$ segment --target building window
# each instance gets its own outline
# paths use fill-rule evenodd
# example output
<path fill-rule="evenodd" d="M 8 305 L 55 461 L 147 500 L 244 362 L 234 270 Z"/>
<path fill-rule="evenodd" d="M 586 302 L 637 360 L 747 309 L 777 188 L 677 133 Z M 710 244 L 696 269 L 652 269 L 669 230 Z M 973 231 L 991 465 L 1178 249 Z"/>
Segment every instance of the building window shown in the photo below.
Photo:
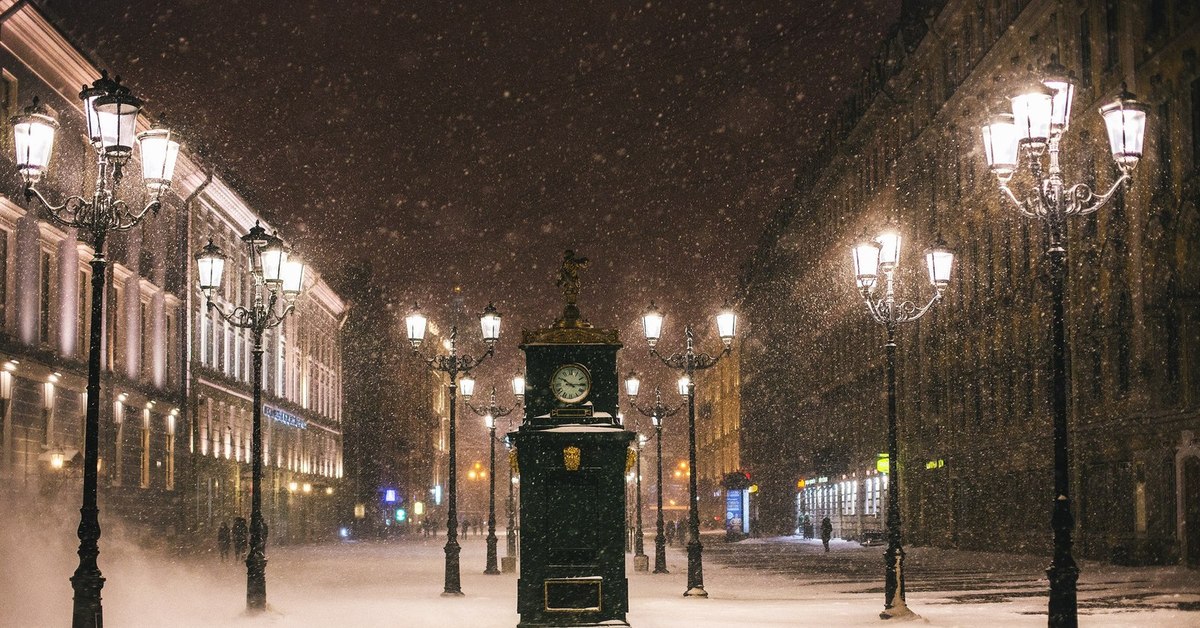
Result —
<path fill-rule="evenodd" d="M 111 367 L 115 371 L 119 371 L 124 364 L 124 353 L 120 348 L 122 340 L 123 300 L 123 288 L 114 284 L 112 292 L 113 297 L 110 302 L 108 309 L 110 322 L 110 335 L 109 350 Z"/>
<path fill-rule="evenodd" d="M 143 418 L 141 434 L 141 471 L 140 484 L 141 488 L 148 488 L 150 485 L 151 431 L 150 420 L 151 422 L 150 409 L 143 409 Z"/>
<path fill-rule="evenodd" d="M 173 381 L 174 374 L 174 360 L 177 347 L 174 334 L 175 330 L 174 314 L 168 314 L 165 316 L 164 353 L 165 365 L 164 370 L 167 383 L 169 387 Z"/>
<path fill-rule="evenodd" d="M 166 454 L 166 486 L 167 490 L 173 490 L 175 483 L 175 428 L 176 416 L 170 413 L 167 417 Z"/>
<path fill-rule="evenodd" d="M 78 338 L 76 355 L 82 355 L 89 349 L 90 311 L 91 313 L 89 273 L 82 268 L 79 273 L 78 298 L 78 319 L 77 324 Z"/>
<path fill-rule="evenodd" d="M 1192 167 L 1194 171 L 1200 172 L 1200 77 L 1191 82 L 1191 119 L 1192 159 Z M 1168 125 L 1163 124 L 1164 127 Z"/>
<path fill-rule="evenodd" d="M 0 229 L 0 327 L 6 326 L 7 302 L 7 276 L 9 231 L 4 229 Z"/>
<path fill-rule="evenodd" d="M 124 424 L 125 406 L 123 402 L 119 400 L 114 403 L 114 421 L 116 425 L 114 466 L 113 481 L 114 485 L 121 485 L 123 474 L 124 442 Z"/>
<path fill-rule="evenodd" d="M 1118 0 L 1105 0 L 1105 7 L 1106 44 L 1105 59 L 1105 70 L 1111 70 L 1115 68 L 1119 60 L 1119 22 L 1120 4 Z"/>
<path fill-rule="evenodd" d="M 52 264 L 50 253 L 41 250 L 40 259 L 40 306 L 39 341 L 43 343 L 50 343 L 51 315 Z"/>
<path fill-rule="evenodd" d="M 1081 84 L 1082 87 L 1090 86 L 1092 78 L 1092 55 L 1089 14 L 1085 12 L 1080 14 L 1080 26 L 1079 30 L 1080 52 Z"/>
<path fill-rule="evenodd" d="M 139 370 L 143 379 L 150 380 L 150 368 L 151 364 L 150 355 L 151 348 L 154 344 L 150 335 L 151 331 L 150 311 L 151 309 L 146 301 L 140 302 L 140 336 L 138 340 L 140 345 Z"/>

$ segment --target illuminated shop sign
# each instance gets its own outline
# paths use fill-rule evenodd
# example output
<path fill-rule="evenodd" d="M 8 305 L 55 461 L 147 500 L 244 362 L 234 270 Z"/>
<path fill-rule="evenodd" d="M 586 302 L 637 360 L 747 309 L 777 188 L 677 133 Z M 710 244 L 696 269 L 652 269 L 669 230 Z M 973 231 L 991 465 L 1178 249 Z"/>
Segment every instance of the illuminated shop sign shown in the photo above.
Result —
<path fill-rule="evenodd" d="M 281 409 L 267 405 L 263 405 L 263 414 L 275 421 L 293 427 L 303 429 L 307 429 L 307 421 Z"/>

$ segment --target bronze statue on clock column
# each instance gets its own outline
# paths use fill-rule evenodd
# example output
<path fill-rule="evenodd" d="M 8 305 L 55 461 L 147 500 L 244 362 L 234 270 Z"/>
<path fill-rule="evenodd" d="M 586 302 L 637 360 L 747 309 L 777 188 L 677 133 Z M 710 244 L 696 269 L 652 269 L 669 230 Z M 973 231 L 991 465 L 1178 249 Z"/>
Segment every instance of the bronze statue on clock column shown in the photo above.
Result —
<path fill-rule="evenodd" d="M 526 356 L 526 413 L 521 427 L 509 435 L 516 449 L 517 466 L 521 484 L 520 519 L 522 536 L 518 590 L 519 626 L 583 626 L 624 622 L 628 606 L 628 585 L 625 575 L 624 536 L 625 508 L 625 475 L 633 460 L 629 445 L 635 436 L 617 422 L 619 383 L 616 356 L 621 346 L 616 329 L 598 329 L 582 317 L 576 302 L 579 290 L 579 271 L 587 266 L 587 259 L 566 251 L 558 282 L 566 301 L 562 317 L 546 328 L 524 331 L 521 348 Z"/>

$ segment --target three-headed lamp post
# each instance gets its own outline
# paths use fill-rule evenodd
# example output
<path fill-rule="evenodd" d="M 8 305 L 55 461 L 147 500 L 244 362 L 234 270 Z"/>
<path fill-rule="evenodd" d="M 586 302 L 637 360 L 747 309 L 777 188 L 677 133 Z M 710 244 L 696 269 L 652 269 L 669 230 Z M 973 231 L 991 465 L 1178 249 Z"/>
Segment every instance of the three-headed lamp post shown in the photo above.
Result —
<path fill-rule="evenodd" d="M 702 546 L 700 541 L 697 480 L 697 456 L 695 418 L 695 395 L 694 372 L 714 367 L 723 357 L 731 353 L 736 332 L 737 316 L 733 309 L 727 304 L 716 317 L 718 335 L 723 343 L 723 350 L 715 356 L 696 352 L 694 335 L 691 325 L 685 325 L 685 346 L 684 351 L 663 357 L 657 347 L 665 317 L 652 302 L 642 316 L 643 330 L 651 354 L 659 358 L 662 363 L 682 374 L 679 383 L 680 393 L 686 397 L 688 409 L 689 463 L 689 531 L 687 544 L 688 566 L 687 588 L 684 597 L 708 597 L 703 584 L 702 561 Z"/>
<path fill-rule="evenodd" d="M 89 233 L 93 250 L 91 304 L 86 412 L 84 434 L 83 489 L 78 551 L 79 563 L 71 579 L 74 595 L 72 623 L 76 628 L 103 626 L 101 592 L 105 580 L 98 566 L 100 528 L 97 503 L 98 481 L 98 438 L 100 407 L 101 338 L 103 330 L 106 265 L 105 246 L 109 231 L 128 231 L 138 225 L 148 214 L 160 211 L 163 194 L 169 189 L 180 145 L 172 130 L 159 124 L 139 133 L 136 128 L 143 102 L 131 94 L 128 88 L 104 74 L 89 87 L 85 85 L 79 95 L 83 105 L 87 135 L 97 161 L 92 192 L 89 196 L 71 195 L 56 205 L 37 187 L 47 175 L 59 122 L 35 97 L 32 105 L 11 119 L 17 168 L 23 181 L 26 202 L 37 201 L 55 224 Z M 118 195 L 125 168 L 133 155 L 135 142 L 139 148 L 145 204 L 132 207 Z"/>
<path fill-rule="evenodd" d="M 1148 108 L 1122 87 L 1121 94 L 1098 110 L 1105 124 L 1112 157 L 1120 174 L 1107 191 L 1099 195 L 1084 183 L 1066 186 L 1060 163 L 1060 141 L 1069 127 L 1075 88 L 1074 79 L 1056 61 L 1047 68 L 1042 78 L 1011 100 L 1011 111 L 994 116 L 982 129 L 983 148 L 989 168 L 996 175 L 1000 191 L 1020 215 L 1043 222 L 1051 303 L 1051 353 L 1054 472 L 1054 499 L 1051 523 L 1054 539 L 1053 559 L 1047 571 L 1049 586 L 1048 625 L 1063 628 L 1077 626 L 1076 585 L 1079 571 L 1072 554 L 1074 520 L 1069 499 L 1068 383 L 1064 296 L 1067 275 L 1066 226 L 1068 217 L 1089 215 L 1102 207 L 1131 180 L 1131 174 L 1142 155 Z M 1028 177 L 1022 177 L 1020 194 L 1010 187 L 1023 160 L 1028 167 Z"/>
<path fill-rule="evenodd" d="M 266 609 L 265 558 L 265 534 L 261 503 L 263 452 L 262 427 L 263 335 L 266 330 L 282 325 L 287 316 L 295 310 L 295 301 L 304 288 L 304 264 L 297 255 L 287 249 L 279 236 L 270 234 L 257 222 L 241 239 L 247 249 L 253 286 L 248 304 L 232 304 L 232 309 L 213 301 L 219 297 L 226 257 L 211 240 L 196 256 L 199 287 L 204 296 L 207 309 L 214 310 L 233 327 L 249 329 L 252 335 L 253 402 L 251 460 L 252 476 L 249 554 L 246 559 L 247 571 L 247 608 L 251 613 Z"/>
<path fill-rule="evenodd" d="M 464 402 L 470 410 L 484 419 L 484 424 L 489 436 L 489 512 L 486 544 L 487 548 L 485 574 L 492 575 L 497 575 L 501 573 L 497 559 L 497 545 L 498 541 L 495 531 L 495 453 L 497 420 L 511 414 L 517 407 L 504 407 L 497 403 L 495 387 L 492 388 L 486 405 L 477 407 L 470 403 L 470 397 L 463 386 L 463 392 Z M 469 377 L 464 377 L 459 384 L 467 381 Z M 514 378 L 514 394 L 516 391 L 516 382 Z M 523 393 L 523 377 L 522 379 L 522 395 Z M 511 480 L 510 482 L 510 497 L 511 495 Z"/>
<path fill-rule="evenodd" d="M 662 457 L 662 437 L 663 419 L 677 413 L 683 404 L 670 408 L 663 403 L 659 388 L 654 389 L 654 404 L 648 408 L 637 405 L 636 400 L 640 390 L 640 379 L 632 372 L 625 380 L 625 389 L 635 409 L 645 416 L 650 417 L 655 430 L 656 450 L 656 493 L 657 503 L 655 549 L 655 564 L 653 573 L 660 574 L 669 573 L 666 564 L 666 546 L 664 530 L 663 505 Z"/>
<path fill-rule="evenodd" d="M 909 300 L 897 299 L 897 270 L 900 264 L 902 238 L 896 226 L 889 225 L 876 238 L 862 238 L 852 248 L 857 286 L 872 318 L 886 328 L 886 357 L 885 374 L 887 397 L 888 505 L 886 524 L 888 532 L 888 547 L 885 553 L 885 609 L 879 616 L 884 619 L 913 615 L 905 603 L 903 567 L 905 553 L 902 547 L 899 490 L 901 471 L 897 438 L 897 412 L 895 371 L 896 353 L 895 331 L 898 324 L 919 320 L 940 299 L 949 284 L 954 255 L 940 240 L 925 253 L 928 278 L 934 289 L 933 294 L 922 307 Z"/>
<path fill-rule="evenodd" d="M 416 306 L 406 318 L 406 332 L 414 354 L 424 359 L 431 369 L 445 374 L 448 378 L 449 404 L 449 458 L 448 481 L 447 538 L 445 546 L 445 572 L 443 596 L 462 596 L 459 555 L 462 549 L 458 542 L 456 444 L 456 409 L 460 378 L 464 397 L 469 398 L 473 392 L 474 380 L 464 376 L 494 353 L 494 348 L 500 334 L 501 316 L 490 302 L 480 317 L 481 336 L 485 346 L 485 352 L 477 358 L 469 355 L 459 355 L 457 338 L 458 332 L 457 326 L 452 326 L 446 344 L 447 354 L 422 355 L 421 347 L 426 335 L 427 319 Z"/>

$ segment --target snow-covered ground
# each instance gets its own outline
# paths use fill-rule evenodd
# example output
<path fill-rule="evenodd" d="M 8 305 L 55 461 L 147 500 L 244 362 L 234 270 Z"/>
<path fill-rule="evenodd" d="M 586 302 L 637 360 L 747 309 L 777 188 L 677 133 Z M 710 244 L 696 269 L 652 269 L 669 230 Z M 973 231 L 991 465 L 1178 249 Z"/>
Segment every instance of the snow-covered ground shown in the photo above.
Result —
<path fill-rule="evenodd" d="M 160 552 L 123 541 L 118 530 L 102 539 L 101 566 L 108 581 L 104 589 L 105 618 L 108 626 L 233 626 L 237 627 L 346 626 L 515 627 L 515 574 L 483 575 L 485 542 L 476 535 L 465 540 L 462 557 L 464 598 L 441 598 L 444 538 L 413 539 L 391 543 L 350 543 L 315 546 L 269 548 L 268 581 L 269 612 L 255 617 L 244 616 L 245 567 L 205 557 L 169 560 Z M 678 547 L 668 553 L 669 575 L 628 572 L 631 592 L 629 622 L 638 627 L 821 626 L 880 626 L 882 548 L 835 542 L 828 556 L 813 542 L 783 539 L 725 545 L 713 539 L 706 551 L 704 576 L 709 599 L 683 599 L 687 560 Z M 915 549 L 910 551 L 908 604 L 932 626 L 1045 626 L 1045 585 L 1040 579 L 1040 558 Z M 1080 583 L 1083 626 L 1200 626 L 1200 573 L 1176 568 L 1121 568 L 1087 563 Z M 74 567 L 73 538 L 34 534 L 4 525 L 0 539 L 0 626 L 61 626 L 69 623 L 71 590 L 67 579 Z"/>

